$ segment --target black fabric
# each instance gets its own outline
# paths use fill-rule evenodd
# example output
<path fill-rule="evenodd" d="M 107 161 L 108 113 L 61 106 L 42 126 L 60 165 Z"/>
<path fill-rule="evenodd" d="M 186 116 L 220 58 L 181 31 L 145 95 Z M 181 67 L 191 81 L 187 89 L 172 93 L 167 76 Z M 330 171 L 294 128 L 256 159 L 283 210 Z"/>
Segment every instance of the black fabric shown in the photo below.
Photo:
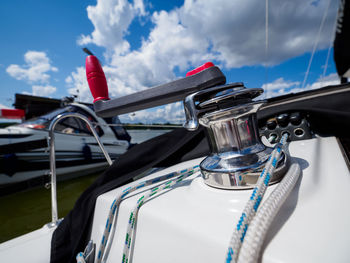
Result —
<path fill-rule="evenodd" d="M 189 132 L 181 128 L 135 146 L 123 155 L 80 196 L 71 212 L 65 218 L 54 232 L 51 242 L 51 263 L 66 262 L 76 262 L 75 256 L 79 252 L 83 251 L 89 239 L 96 199 L 100 195 L 115 188 L 132 181 L 132 178 L 153 167 L 163 167 L 172 165 L 182 161 L 207 155 L 209 151 L 209 147 L 204 135 L 203 128 L 193 132 Z"/>

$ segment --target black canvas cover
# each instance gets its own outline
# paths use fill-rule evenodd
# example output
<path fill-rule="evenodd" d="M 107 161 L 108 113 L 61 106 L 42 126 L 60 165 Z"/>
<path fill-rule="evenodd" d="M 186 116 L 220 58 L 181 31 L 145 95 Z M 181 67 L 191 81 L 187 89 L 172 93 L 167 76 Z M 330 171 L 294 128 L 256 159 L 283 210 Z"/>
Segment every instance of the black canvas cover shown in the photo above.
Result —
<path fill-rule="evenodd" d="M 187 160 L 207 155 L 209 151 L 209 147 L 204 135 L 203 128 L 194 132 L 190 132 L 181 128 L 132 147 L 128 152 L 123 155 L 80 196 L 71 212 L 65 218 L 54 232 L 51 243 L 51 263 L 68 262 L 76 262 L 75 258 L 77 253 L 83 251 L 89 239 L 96 200 L 98 196 L 108 191 L 132 181 L 132 178 L 153 167 L 165 167 Z"/>

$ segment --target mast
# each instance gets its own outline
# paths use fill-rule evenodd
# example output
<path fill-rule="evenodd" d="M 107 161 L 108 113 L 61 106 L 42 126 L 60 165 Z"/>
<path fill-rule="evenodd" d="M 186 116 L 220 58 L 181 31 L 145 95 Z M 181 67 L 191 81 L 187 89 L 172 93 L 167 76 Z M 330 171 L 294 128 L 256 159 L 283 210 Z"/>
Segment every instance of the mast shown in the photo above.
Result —
<path fill-rule="evenodd" d="M 350 76 L 350 16 L 350 4 L 349 0 L 340 0 L 339 5 L 337 22 L 335 38 L 334 43 L 334 58 L 336 67 L 341 83 L 347 83 Z"/>

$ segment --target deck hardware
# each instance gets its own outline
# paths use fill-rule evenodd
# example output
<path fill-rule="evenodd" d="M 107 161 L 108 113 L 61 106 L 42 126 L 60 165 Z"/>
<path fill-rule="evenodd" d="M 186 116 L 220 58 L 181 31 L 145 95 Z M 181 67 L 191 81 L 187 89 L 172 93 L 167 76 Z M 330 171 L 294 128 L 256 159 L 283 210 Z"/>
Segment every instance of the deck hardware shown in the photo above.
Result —
<path fill-rule="evenodd" d="M 196 130 L 200 124 L 206 127 L 208 139 L 211 150 L 211 154 L 201 162 L 200 166 L 205 183 L 214 187 L 226 189 L 237 189 L 250 188 L 254 186 L 258 178 L 259 171 L 266 162 L 272 150 L 264 145 L 261 141 L 259 136 L 256 113 L 264 101 L 252 101 L 264 91 L 260 88 L 248 89 L 244 87 L 242 83 L 235 83 L 233 84 L 219 86 L 194 93 L 186 97 L 184 101 L 186 120 L 184 127 L 190 130 Z M 274 177 L 270 182 L 277 182 L 285 170 L 287 162 L 287 156 L 282 154 Z"/>
<path fill-rule="evenodd" d="M 49 128 L 49 135 L 48 139 L 50 151 L 50 170 L 51 184 L 50 182 L 51 188 L 51 209 L 52 221 L 46 225 L 49 227 L 54 227 L 58 225 L 60 221 L 58 218 L 57 199 L 57 192 L 56 173 L 56 169 L 55 146 L 55 136 L 54 131 L 57 123 L 61 120 L 65 118 L 71 117 L 78 118 L 84 121 L 89 127 L 98 144 L 106 159 L 109 165 L 113 163 L 108 153 L 102 143 L 94 127 L 91 123 L 88 118 L 81 114 L 77 113 L 64 113 L 56 116 L 51 122 Z"/>

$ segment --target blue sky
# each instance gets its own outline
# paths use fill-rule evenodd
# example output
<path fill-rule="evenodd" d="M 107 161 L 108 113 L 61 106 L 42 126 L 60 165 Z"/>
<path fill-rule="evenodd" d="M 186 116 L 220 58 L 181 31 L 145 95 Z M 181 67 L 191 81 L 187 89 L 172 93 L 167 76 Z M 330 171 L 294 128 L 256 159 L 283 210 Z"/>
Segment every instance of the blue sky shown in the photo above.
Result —
<path fill-rule="evenodd" d="M 79 100 L 91 101 L 84 74 L 85 54 L 80 50 L 85 46 L 94 52 L 102 62 L 108 79 L 111 97 L 118 97 L 151 87 L 184 76 L 187 71 L 209 60 L 220 66 L 227 78 L 227 82 L 243 81 L 247 87 L 268 87 L 267 96 L 275 96 L 291 91 L 295 92 L 337 83 L 332 55 L 329 61 L 325 78 L 321 79 L 329 46 L 333 39 L 333 30 L 338 1 L 332 1 L 319 39 L 318 49 L 315 55 L 306 85 L 302 85 L 310 56 L 328 0 L 308 1 L 303 0 L 287 1 L 269 0 L 269 55 L 267 61 L 265 55 L 265 2 L 257 0 L 235 1 L 230 0 L 212 1 L 167 1 L 127 0 L 52 1 L 38 0 L 26 1 L 12 0 L 0 2 L 1 39 L 0 44 L 0 77 L 1 81 L 0 106 L 11 107 L 15 93 L 24 93 L 59 98 L 79 92 Z M 127 121 L 159 122 L 166 121 L 180 122 L 183 118 L 181 102 L 154 109 L 122 116 L 122 120 Z M 268 64 L 267 78 L 265 65 Z"/>

